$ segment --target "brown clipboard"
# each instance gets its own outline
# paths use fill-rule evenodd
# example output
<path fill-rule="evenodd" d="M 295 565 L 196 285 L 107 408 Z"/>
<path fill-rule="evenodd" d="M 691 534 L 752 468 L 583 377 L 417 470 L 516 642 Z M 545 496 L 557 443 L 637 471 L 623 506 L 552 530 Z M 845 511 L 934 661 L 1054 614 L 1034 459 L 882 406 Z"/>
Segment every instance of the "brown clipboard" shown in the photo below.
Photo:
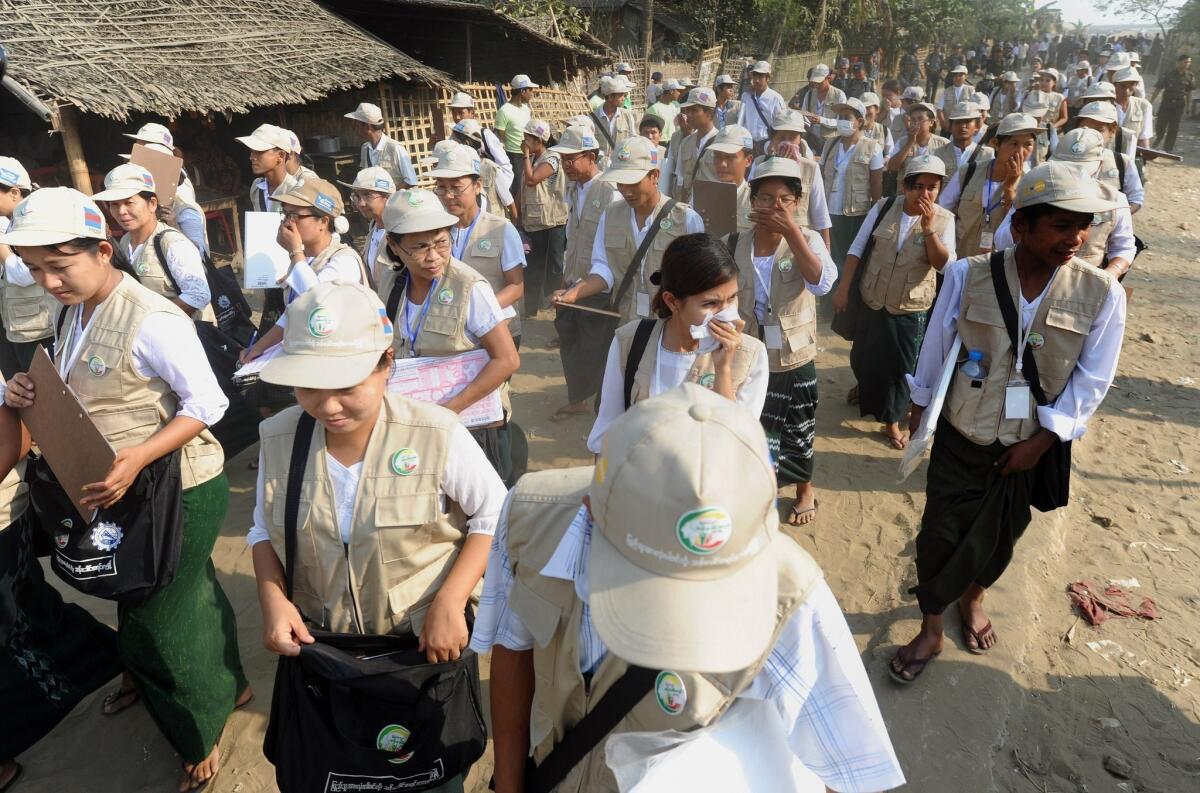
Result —
<path fill-rule="evenodd" d="M 84 506 L 79 502 L 85 495 L 82 489 L 84 485 L 103 481 L 108 475 L 117 454 L 92 421 L 86 409 L 63 380 L 44 348 L 38 346 L 28 374 L 35 387 L 35 405 L 19 410 L 21 419 L 64 490 L 84 517 L 91 516 L 93 508 Z"/>
<path fill-rule="evenodd" d="M 706 232 L 714 237 L 720 238 L 737 230 L 737 214 L 738 210 L 737 193 L 738 186 L 730 183 L 701 180 L 697 179 L 692 183 L 692 207 L 704 221 Z"/>
<path fill-rule="evenodd" d="M 1165 151 L 1149 147 L 1137 146 L 1136 149 L 1137 154 L 1141 155 L 1144 160 L 1163 159 L 1175 162 L 1183 162 L 1184 158 L 1180 155 Z"/>
<path fill-rule="evenodd" d="M 159 207 L 171 207 L 178 187 L 183 163 L 181 158 L 154 150 L 141 143 L 136 143 L 132 149 L 130 162 L 146 168 L 154 178 Z"/>

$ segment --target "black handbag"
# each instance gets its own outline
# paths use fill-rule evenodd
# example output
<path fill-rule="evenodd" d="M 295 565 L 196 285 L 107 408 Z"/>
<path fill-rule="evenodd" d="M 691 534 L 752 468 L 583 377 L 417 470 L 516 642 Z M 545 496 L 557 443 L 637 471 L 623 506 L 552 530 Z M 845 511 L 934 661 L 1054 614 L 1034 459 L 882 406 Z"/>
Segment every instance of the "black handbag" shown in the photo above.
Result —
<path fill-rule="evenodd" d="M 252 311 L 240 287 L 231 267 L 217 267 L 209 254 L 202 253 L 202 264 L 210 291 L 210 300 L 217 322 L 217 327 L 241 347 L 248 345 L 256 330 L 252 320 Z M 161 234 L 156 234 L 153 238 L 154 247 L 165 276 L 177 292 L 181 291 L 167 264 Z"/>
<path fill-rule="evenodd" d="M 1056 438 L 1052 445 L 1042 456 L 1031 473 L 1031 506 L 1043 513 L 1066 506 L 1069 502 L 1069 491 L 1071 464 L 1071 442 Z M 1014 351 L 1018 347 L 1017 312 L 1009 290 L 1003 263 L 1004 251 L 997 251 L 992 254 L 989 261 L 994 289 Z M 1031 348 L 1027 345 L 1023 352 L 1022 370 L 1028 381 L 1031 393 L 1039 407 L 1049 403 L 1041 386 L 1035 357 Z"/>
<path fill-rule="evenodd" d="M 482 709 L 477 655 L 468 649 L 455 661 L 430 665 L 415 636 L 339 634 L 312 630 L 316 643 L 302 645 L 298 657 L 280 657 L 276 673 L 270 718 L 263 745 L 264 756 L 276 767 L 276 780 L 281 793 L 329 793 L 333 791 L 422 791 L 437 787 L 466 772 L 483 753 L 487 738 Z M 288 599 L 292 597 L 300 488 L 315 420 L 302 413 L 293 448 L 285 498 L 285 576 Z"/>
<path fill-rule="evenodd" d="M 59 578 L 77 591 L 130 606 L 141 605 L 174 580 L 183 540 L 182 484 L 180 467 L 181 451 L 177 450 L 146 466 L 126 493 L 115 505 L 99 510 L 91 521 L 84 520 L 43 457 L 32 458 L 26 472 L 31 504 L 52 545 L 50 566 Z"/>
<path fill-rule="evenodd" d="M 874 245 L 874 234 L 893 205 L 898 198 L 894 196 L 886 199 L 880 208 L 861 255 L 849 288 L 848 302 L 845 311 L 835 313 L 831 323 L 831 330 L 845 340 L 854 342 L 860 318 L 865 309 L 859 285 Z"/>

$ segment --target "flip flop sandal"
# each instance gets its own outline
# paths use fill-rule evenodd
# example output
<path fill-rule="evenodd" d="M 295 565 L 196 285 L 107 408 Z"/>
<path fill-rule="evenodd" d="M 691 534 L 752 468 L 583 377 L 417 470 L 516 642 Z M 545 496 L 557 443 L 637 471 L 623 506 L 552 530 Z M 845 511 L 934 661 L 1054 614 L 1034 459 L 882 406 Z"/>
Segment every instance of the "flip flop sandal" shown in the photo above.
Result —
<path fill-rule="evenodd" d="M 255 694 L 251 692 L 250 696 L 244 701 L 239 704 L 235 701 L 234 705 L 233 710 L 240 710 L 246 707 L 252 703 L 255 698 Z"/>
<path fill-rule="evenodd" d="M 107 695 L 102 702 L 102 715 L 107 716 L 114 716 L 133 706 L 140 700 L 140 695 L 135 687 L 130 689 L 122 689 Z M 113 708 L 114 704 L 123 700 L 128 700 L 122 706 Z"/>
<path fill-rule="evenodd" d="M 983 655 L 988 653 L 998 643 L 998 639 L 989 647 L 983 647 L 983 639 L 990 634 L 994 635 L 994 628 L 989 620 L 982 629 L 978 631 L 974 630 L 964 618 L 962 624 L 962 636 L 965 647 L 969 653 L 976 655 Z M 971 646 L 968 639 L 974 639 L 976 646 Z"/>
<path fill-rule="evenodd" d="M 847 405 L 855 405 L 859 404 L 859 391 L 858 386 L 854 386 L 847 394 L 846 399 Z"/>
<path fill-rule="evenodd" d="M 582 415 L 592 412 L 588 408 L 578 411 L 572 411 L 561 408 L 555 412 L 549 419 L 553 422 L 561 422 Z"/>
<path fill-rule="evenodd" d="M 814 521 L 816 517 L 816 513 L 819 506 L 819 500 L 814 499 L 814 504 L 812 507 L 803 509 L 796 509 L 795 503 L 790 510 L 788 525 L 795 526 L 801 526 L 806 525 Z M 812 516 L 808 520 L 800 521 L 799 518 L 811 514 Z M 798 519 L 794 522 L 792 518 Z"/>
<path fill-rule="evenodd" d="M 910 685 L 918 679 L 930 662 L 940 655 L 940 650 L 924 658 L 905 658 L 905 648 L 901 647 L 889 662 L 888 667 L 889 676 L 896 682 L 902 685 Z M 898 659 L 902 665 L 901 669 L 897 671 L 894 664 Z M 903 676 L 905 672 L 911 673 L 911 678 Z"/>
<path fill-rule="evenodd" d="M 889 434 L 886 429 L 882 429 L 881 434 L 890 447 L 896 450 L 904 450 L 907 445 L 907 439 L 901 437 L 897 438 Z"/>
<path fill-rule="evenodd" d="M 0 793 L 5 793 L 11 789 L 21 778 L 23 774 L 23 767 L 19 762 L 13 761 L 14 769 L 14 773 L 7 782 L 0 789 Z"/>

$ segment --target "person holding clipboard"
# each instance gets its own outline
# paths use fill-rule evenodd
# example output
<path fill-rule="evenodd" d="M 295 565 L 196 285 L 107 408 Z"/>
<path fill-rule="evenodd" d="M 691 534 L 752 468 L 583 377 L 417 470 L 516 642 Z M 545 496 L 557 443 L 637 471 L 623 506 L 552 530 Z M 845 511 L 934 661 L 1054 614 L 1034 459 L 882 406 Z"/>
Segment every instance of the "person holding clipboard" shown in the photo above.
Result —
<path fill-rule="evenodd" d="M 223 451 L 207 429 L 220 419 L 229 404 L 208 364 L 191 319 L 171 301 L 139 283 L 107 238 L 103 216 L 94 201 L 69 187 L 39 189 L 17 207 L 11 228 L 0 240 L 18 250 L 37 282 L 66 306 L 59 316 L 53 360 L 59 372 L 118 455 L 104 480 L 85 486 L 84 506 L 109 507 L 125 497 L 146 466 L 181 449 L 182 544 L 174 579 L 140 606 L 118 606 L 118 647 L 126 672 L 121 689 L 106 699 L 104 712 L 110 716 L 141 700 L 183 762 L 182 791 L 201 788 L 216 774 L 220 764 L 218 740 L 232 709 L 248 702 L 252 694 L 238 656 L 235 614 L 215 575 L 211 554 L 227 510 L 229 487 L 223 471 Z M 16 410 L 31 407 L 37 398 L 31 378 L 19 373 L 9 381 L 4 403 Z"/>
<path fill-rule="evenodd" d="M 385 316 L 395 327 L 395 355 L 406 357 L 444 357 L 482 348 L 488 352 L 490 359 L 474 380 L 442 406 L 458 413 L 503 386 L 520 365 L 520 358 L 496 297 L 485 277 L 452 256 L 453 240 L 452 231 L 460 219 L 445 211 L 437 195 L 427 190 L 414 189 L 398 191 L 388 202 L 384 215 L 390 266 L 399 272 L 387 296 Z M 501 477 L 507 482 L 512 469 L 508 419 L 512 410 L 503 391 L 504 417 L 498 422 L 469 430 Z"/>

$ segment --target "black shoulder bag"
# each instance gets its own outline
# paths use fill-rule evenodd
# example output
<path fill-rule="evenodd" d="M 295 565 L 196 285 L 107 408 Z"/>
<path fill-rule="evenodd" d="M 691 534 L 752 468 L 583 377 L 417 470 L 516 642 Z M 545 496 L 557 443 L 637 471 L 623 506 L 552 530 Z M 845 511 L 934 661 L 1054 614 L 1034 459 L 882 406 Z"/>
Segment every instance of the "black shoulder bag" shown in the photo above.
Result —
<path fill-rule="evenodd" d="M 636 373 L 648 343 L 649 338 L 657 322 L 655 319 L 642 319 L 638 323 L 627 358 L 624 369 L 624 400 L 625 410 L 628 411 L 632 403 L 632 392 Z"/>
<path fill-rule="evenodd" d="M 343 634 L 312 630 L 316 643 L 302 646 L 299 656 L 279 658 L 274 686 L 270 718 L 263 745 L 264 756 L 276 767 L 276 780 L 281 793 L 325 793 L 338 790 L 426 791 L 464 774 L 483 753 L 486 743 L 476 654 L 467 648 L 457 661 L 430 665 L 415 636 Z M 287 596 L 292 599 L 300 492 L 315 420 L 303 412 L 297 427 L 285 493 L 285 571 Z"/>
<path fill-rule="evenodd" d="M 850 285 L 847 305 L 845 311 L 835 314 L 831 323 L 831 330 L 848 341 L 854 342 L 858 325 L 865 308 L 859 287 L 861 279 L 874 245 L 874 234 L 898 198 L 896 195 L 885 199 L 871 228 L 871 232 L 864 247 Z"/>
<path fill-rule="evenodd" d="M 248 344 L 256 329 L 252 320 L 252 312 L 231 267 L 217 267 L 209 254 L 202 254 L 202 264 L 210 291 L 210 298 L 219 329 L 242 347 Z M 156 253 L 165 275 L 177 293 L 181 291 L 178 283 L 167 265 L 161 235 L 157 233 L 153 238 Z"/>
<path fill-rule="evenodd" d="M 590 114 L 595 122 L 596 130 L 600 132 L 607 142 L 609 146 L 610 150 L 615 150 L 615 142 L 610 130 L 608 120 L 597 115 L 596 111 L 592 110 Z"/>
<path fill-rule="evenodd" d="M 634 277 L 638 272 L 651 244 L 656 237 L 666 217 L 678 203 L 675 199 L 668 199 L 656 217 L 636 251 L 624 274 L 610 306 L 611 310 L 620 311 L 619 307 L 632 284 Z"/>
<path fill-rule="evenodd" d="M 1044 513 L 1068 505 L 1071 462 L 1071 442 L 1056 438 L 1050 448 L 1044 453 L 1031 473 L 1031 506 Z M 1003 264 L 1004 256 L 1003 250 L 991 254 L 989 262 L 994 289 L 1013 349 L 1016 352 L 1019 341 L 1017 310 L 1013 302 Z M 1039 406 L 1048 405 L 1048 400 L 1041 386 L 1035 357 L 1030 346 L 1026 345 L 1022 359 L 1022 371 L 1029 384 L 1031 393 Z"/>

